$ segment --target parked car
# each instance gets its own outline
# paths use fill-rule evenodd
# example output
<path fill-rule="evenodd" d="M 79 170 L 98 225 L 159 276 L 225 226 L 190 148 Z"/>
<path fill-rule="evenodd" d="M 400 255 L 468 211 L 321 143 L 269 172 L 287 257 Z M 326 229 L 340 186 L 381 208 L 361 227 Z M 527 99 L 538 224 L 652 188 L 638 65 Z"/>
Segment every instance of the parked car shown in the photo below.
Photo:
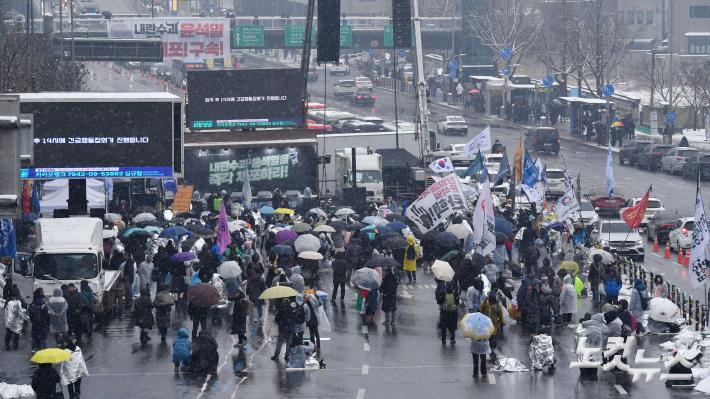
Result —
<path fill-rule="evenodd" d="M 625 206 L 626 200 L 622 195 L 616 195 L 611 197 L 605 196 L 600 196 L 590 200 L 596 211 L 599 216 L 602 217 L 618 216 L 620 209 Z"/>
<path fill-rule="evenodd" d="M 316 130 L 320 131 L 322 133 L 331 133 L 333 129 L 331 125 L 324 124 L 318 123 L 310 119 L 306 119 L 306 125 L 307 129 Z"/>
<path fill-rule="evenodd" d="M 646 232 L 648 241 L 654 241 L 657 239 L 660 245 L 665 245 L 669 237 L 670 231 L 674 229 L 678 218 L 674 215 L 668 215 L 668 212 L 659 212 L 650 218 L 646 227 Z"/>
<path fill-rule="evenodd" d="M 361 58 L 361 54 L 347 54 L 344 56 L 344 60 L 347 65 L 353 65 L 357 63 Z"/>
<path fill-rule="evenodd" d="M 563 195 L 565 191 L 565 180 L 564 171 L 561 169 L 547 169 L 546 174 L 547 187 L 548 191 L 551 195 Z"/>
<path fill-rule="evenodd" d="M 341 123 L 340 131 L 344 132 L 355 133 L 376 132 L 387 131 L 383 126 L 372 123 L 359 120 L 349 120 Z"/>
<path fill-rule="evenodd" d="M 450 144 L 445 146 L 438 151 L 436 151 L 431 155 L 436 158 L 448 157 L 452 160 L 452 164 L 455 166 L 468 168 L 473 160 L 475 159 L 475 156 L 467 156 L 465 153 L 465 149 L 466 143 L 462 144 Z"/>
<path fill-rule="evenodd" d="M 450 134 L 454 133 L 463 135 L 467 135 L 468 131 L 468 126 L 466 120 L 461 116 L 454 116 L 448 115 L 443 118 L 437 125 L 437 129 L 438 133 L 443 134 Z"/>
<path fill-rule="evenodd" d="M 503 155 L 502 153 L 492 153 L 490 154 L 485 154 L 483 155 L 484 159 L 484 166 L 489 167 L 487 168 L 493 167 L 499 170 L 501 161 L 502 161 Z"/>
<path fill-rule="evenodd" d="M 588 227 L 593 226 L 598 224 L 600 220 L 598 215 L 594 207 L 590 201 L 586 199 L 582 199 L 580 202 L 580 220 L 584 227 Z"/>
<path fill-rule="evenodd" d="M 682 174 L 683 178 L 692 179 L 696 178 L 699 170 L 700 172 L 700 180 L 710 177 L 710 154 L 698 151 L 690 156 L 687 163 L 685 163 Z"/>
<path fill-rule="evenodd" d="M 647 147 L 643 152 L 638 155 L 637 165 L 639 169 L 646 169 L 650 171 L 657 171 L 660 167 L 660 162 L 662 158 L 672 147 L 671 145 L 659 144 L 655 144 Z"/>
<path fill-rule="evenodd" d="M 633 165 L 637 163 L 639 154 L 645 151 L 646 148 L 653 143 L 641 141 L 632 141 L 623 145 L 618 154 L 619 158 L 619 165 Z"/>
<path fill-rule="evenodd" d="M 361 120 L 372 123 L 380 125 L 384 124 L 384 120 L 380 117 L 376 116 L 363 116 L 365 117 L 361 117 Z"/>
<path fill-rule="evenodd" d="M 648 223 L 649 219 L 653 217 L 657 213 L 662 213 L 666 210 L 659 199 L 651 197 L 648 201 L 646 210 L 644 215 L 642 219 L 641 226 L 645 227 Z M 619 216 L 627 209 L 636 205 L 643 199 L 641 198 L 631 198 L 626 201 L 624 206 L 619 211 Z"/>
<path fill-rule="evenodd" d="M 677 220 L 674 229 L 670 231 L 668 240 L 671 251 L 678 251 L 681 249 L 687 250 L 691 247 L 694 222 L 694 217 L 678 218 Z"/>
<path fill-rule="evenodd" d="M 355 93 L 350 97 L 349 102 L 351 105 L 360 106 L 374 106 L 376 98 L 372 93 L 372 91 L 368 89 L 357 89 Z"/>
<path fill-rule="evenodd" d="M 526 148 L 529 150 L 539 152 L 550 152 L 558 155 L 560 148 L 560 137 L 557 129 L 550 127 L 539 127 L 528 130 L 525 134 L 526 138 Z"/>
<path fill-rule="evenodd" d="M 645 256 L 645 244 L 637 229 L 630 228 L 624 221 L 616 220 L 603 220 L 600 225 L 599 234 L 600 243 L 602 248 L 607 251 L 622 256 L 628 256 L 633 258 L 638 261 L 643 261 Z"/>
<path fill-rule="evenodd" d="M 676 147 L 668 150 L 661 160 L 661 172 L 668 172 L 672 175 L 678 172 L 682 172 L 685 165 L 688 161 L 688 158 L 698 152 L 698 149 L 690 147 Z"/>
<path fill-rule="evenodd" d="M 345 79 L 341 80 L 338 80 L 334 86 L 334 96 L 340 99 L 349 98 L 355 93 L 357 89 L 355 80 L 351 79 Z"/>
<path fill-rule="evenodd" d="M 357 89 L 368 89 L 372 90 L 373 89 L 373 85 L 371 79 L 368 77 L 363 76 L 359 76 L 355 78 L 355 81 Z"/>
<path fill-rule="evenodd" d="M 350 75 L 350 67 L 346 64 L 344 59 L 340 59 L 338 63 L 331 66 L 329 70 L 329 74 L 332 76 L 339 75 L 345 76 Z"/>

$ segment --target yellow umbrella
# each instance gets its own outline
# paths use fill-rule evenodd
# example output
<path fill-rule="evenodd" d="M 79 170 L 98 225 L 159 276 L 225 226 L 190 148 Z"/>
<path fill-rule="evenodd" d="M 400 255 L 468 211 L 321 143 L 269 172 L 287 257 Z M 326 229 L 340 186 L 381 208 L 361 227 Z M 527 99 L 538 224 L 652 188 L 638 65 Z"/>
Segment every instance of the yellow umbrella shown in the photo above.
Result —
<path fill-rule="evenodd" d="M 612 123 L 612 127 L 623 127 L 624 125 L 622 121 L 616 121 Z"/>
<path fill-rule="evenodd" d="M 296 212 L 292 209 L 286 208 L 279 208 L 275 210 L 276 215 L 277 214 L 286 214 L 291 215 L 295 213 Z"/>
<path fill-rule="evenodd" d="M 564 269 L 569 271 L 569 272 L 572 276 L 576 276 L 579 272 L 579 268 L 578 264 L 574 261 L 568 260 L 564 261 L 560 264 L 560 269 Z"/>
<path fill-rule="evenodd" d="M 52 364 L 61 363 L 66 361 L 70 359 L 70 355 L 67 351 L 57 348 L 49 348 L 37 352 L 32 356 L 31 361 L 32 362 L 40 364 L 45 364 L 47 363 Z"/>
<path fill-rule="evenodd" d="M 297 296 L 298 292 L 291 287 L 283 286 L 276 286 L 267 289 L 263 291 L 259 298 L 263 300 L 284 298 Z"/>

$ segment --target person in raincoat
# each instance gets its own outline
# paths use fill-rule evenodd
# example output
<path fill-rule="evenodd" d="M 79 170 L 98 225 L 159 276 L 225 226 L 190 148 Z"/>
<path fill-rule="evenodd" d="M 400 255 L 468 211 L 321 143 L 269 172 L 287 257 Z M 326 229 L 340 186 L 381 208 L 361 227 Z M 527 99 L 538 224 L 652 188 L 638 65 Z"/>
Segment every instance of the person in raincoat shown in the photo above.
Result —
<path fill-rule="evenodd" d="M 494 333 L 489 339 L 489 345 L 493 351 L 497 346 L 498 338 L 503 336 L 503 330 L 505 323 L 503 308 L 498 299 L 496 291 L 491 291 L 485 300 L 481 303 L 480 312 L 490 318 L 495 329 Z"/>
<path fill-rule="evenodd" d="M 466 306 L 470 314 L 479 311 L 483 293 L 483 282 L 480 278 L 476 278 L 468 289 L 466 295 Z"/>
<path fill-rule="evenodd" d="M 307 345 L 303 341 L 302 337 L 297 335 L 293 337 L 293 338 L 288 351 L 289 355 L 288 368 L 305 368 L 305 364 L 308 356 L 313 352 L 313 348 Z"/>
<path fill-rule="evenodd" d="M 605 292 L 606 302 L 612 304 L 617 304 L 618 298 L 619 293 L 622 287 L 622 282 L 615 267 L 611 266 L 608 266 L 603 280 L 603 284 Z"/>
<path fill-rule="evenodd" d="M 167 338 L 167 331 L 171 324 L 171 311 L 174 301 L 169 290 L 169 286 L 161 284 L 158 288 L 153 305 L 155 308 L 155 312 L 156 324 L 161 337 L 161 343 L 165 343 Z"/>
<path fill-rule="evenodd" d="M 643 325 L 643 321 L 644 311 L 648 309 L 650 300 L 645 283 L 640 279 L 635 279 L 632 291 L 629 306 L 629 310 L 636 320 L 636 334 L 642 334 L 646 331 Z"/>
<path fill-rule="evenodd" d="M 335 257 L 332 263 L 333 285 L 333 293 L 331 297 L 331 302 L 335 303 L 339 288 L 340 290 L 340 302 L 344 301 L 345 295 L 345 284 L 347 283 L 348 263 L 345 258 L 345 252 L 336 252 Z"/>
<path fill-rule="evenodd" d="M 563 278 L 563 286 L 560 295 L 560 315 L 561 313 L 563 323 L 570 323 L 574 314 L 577 312 L 577 294 L 570 275 L 565 275 Z"/>
<path fill-rule="evenodd" d="M 397 290 L 399 282 L 394 270 L 390 267 L 384 269 L 384 276 L 380 290 L 382 297 L 381 306 L 385 316 L 385 320 L 382 324 L 393 326 L 395 325 L 395 316 L 397 308 Z"/>
<path fill-rule="evenodd" d="M 405 253 L 403 263 L 403 269 L 406 273 L 410 284 L 416 283 L 416 272 L 417 262 L 419 258 L 419 248 L 413 235 L 407 236 L 407 241 L 408 245 L 405 249 Z"/>
<path fill-rule="evenodd" d="M 59 373 L 48 363 L 41 363 L 33 373 L 31 385 L 35 393 L 35 399 L 55 399 L 57 394 L 57 384 L 61 381 Z"/>
<path fill-rule="evenodd" d="M 668 287 L 664 282 L 662 275 L 655 275 L 653 283 L 653 298 L 669 298 Z"/>
<path fill-rule="evenodd" d="M 137 276 L 139 279 L 140 287 L 147 287 L 149 292 L 152 284 L 151 276 L 154 269 L 153 257 L 151 255 L 147 255 L 144 260 L 138 265 L 137 272 Z"/>
<path fill-rule="evenodd" d="M 56 287 L 53 291 L 53 295 L 48 302 L 48 310 L 50 318 L 50 333 L 55 333 L 55 341 L 58 345 L 62 341 L 61 337 L 65 336 L 68 330 L 68 324 L 67 317 L 68 305 L 63 295 L 62 288 Z"/>
<path fill-rule="evenodd" d="M 134 324 L 140 328 L 140 341 L 141 345 L 144 345 L 151 339 L 149 335 L 148 331 L 152 329 L 154 323 L 153 312 L 152 314 L 153 305 L 148 291 L 144 286 L 140 291 L 140 295 L 134 304 L 133 316 Z"/>
<path fill-rule="evenodd" d="M 473 378 L 478 378 L 479 368 L 481 377 L 487 377 L 486 360 L 486 355 L 490 354 L 491 350 L 489 340 L 478 340 L 470 339 L 470 344 L 469 348 L 473 358 Z"/>
<path fill-rule="evenodd" d="M 181 366 L 184 371 L 190 366 L 191 360 L 191 344 L 187 328 L 179 328 L 177 334 L 172 346 L 172 361 L 174 365 L 174 371 L 178 372 Z"/>
<path fill-rule="evenodd" d="M 308 308 L 310 316 L 306 324 L 309 330 L 309 338 L 311 342 L 315 347 L 316 351 L 320 352 L 321 343 L 320 338 L 318 327 L 319 326 L 318 311 L 319 307 L 323 306 L 322 301 L 316 295 L 312 294 L 306 294 L 304 297 L 305 304 Z"/>
<path fill-rule="evenodd" d="M 81 379 L 89 374 L 86 366 L 81 348 L 71 341 L 68 341 L 65 349 L 70 355 L 70 359 L 60 364 L 60 370 L 61 384 L 67 386 L 67 390 L 69 394 L 69 399 L 79 399 L 81 392 Z"/>
<path fill-rule="evenodd" d="M 20 299 L 21 297 L 19 289 L 13 285 L 8 301 L 5 304 L 5 336 L 4 340 L 5 344 L 5 350 L 7 351 L 11 350 L 10 345 L 12 341 L 12 349 L 17 350 L 19 338 L 22 333 L 24 321 L 29 319 L 26 312 L 22 307 Z"/>
<path fill-rule="evenodd" d="M 38 350 L 45 349 L 47 346 L 47 338 L 50 326 L 50 319 L 48 307 L 45 301 L 43 288 L 39 287 L 33 293 L 33 300 L 28 309 L 29 320 L 31 321 L 32 325 L 31 333 L 32 341 L 32 349 L 33 353 Z"/>

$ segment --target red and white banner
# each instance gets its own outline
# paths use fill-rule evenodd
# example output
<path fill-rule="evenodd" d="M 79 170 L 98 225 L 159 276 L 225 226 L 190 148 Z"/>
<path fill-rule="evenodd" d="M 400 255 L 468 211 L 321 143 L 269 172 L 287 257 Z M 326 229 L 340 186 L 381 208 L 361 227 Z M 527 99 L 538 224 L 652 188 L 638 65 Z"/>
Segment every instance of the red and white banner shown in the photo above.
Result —
<path fill-rule="evenodd" d="M 451 174 L 437 181 L 427 188 L 407 209 L 405 213 L 406 217 L 415 223 L 422 233 L 426 232 L 447 220 L 447 218 L 455 213 L 464 214 L 468 208 L 467 202 L 457 175 Z"/>
<path fill-rule="evenodd" d="M 228 57 L 230 53 L 230 24 L 228 18 L 194 18 L 160 17 L 158 18 L 136 18 L 114 19 L 107 20 L 107 32 L 109 38 L 161 38 L 163 42 L 163 58 L 196 59 L 211 59 Z"/>

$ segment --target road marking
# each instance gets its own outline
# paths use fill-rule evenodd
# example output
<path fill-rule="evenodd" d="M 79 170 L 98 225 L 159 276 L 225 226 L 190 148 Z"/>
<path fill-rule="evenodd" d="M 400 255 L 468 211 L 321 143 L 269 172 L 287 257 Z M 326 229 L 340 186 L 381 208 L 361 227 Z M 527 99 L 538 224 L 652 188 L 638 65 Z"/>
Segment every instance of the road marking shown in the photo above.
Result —
<path fill-rule="evenodd" d="M 369 352 L 371 348 L 369 343 L 365 342 L 364 345 L 364 350 L 365 352 Z"/>
<path fill-rule="evenodd" d="M 619 394 L 622 395 L 628 395 L 628 393 L 621 385 L 617 384 L 616 383 L 615 387 Z"/>
<path fill-rule="evenodd" d="M 362 368 L 362 375 L 367 375 L 369 372 L 369 365 L 363 365 Z"/>
<path fill-rule="evenodd" d="M 362 332 L 364 335 L 368 335 L 369 334 L 369 330 L 368 326 L 364 325 L 366 326 L 362 326 Z"/>
<path fill-rule="evenodd" d="M 487 377 L 489 384 L 495 385 L 496 384 L 496 380 L 494 375 L 488 372 Z"/>
<path fill-rule="evenodd" d="M 197 397 L 197 399 L 200 399 L 204 394 L 207 389 L 208 384 L 211 379 L 213 375 L 212 374 L 208 374 L 205 379 L 205 381 L 202 386 L 201 389 L 200 393 Z"/>
<path fill-rule="evenodd" d="M 364 399 L 365 395 L 365 390 L 364 388 L 360 388 L 357 393 L 356 395 L 356 399 Z"/>

